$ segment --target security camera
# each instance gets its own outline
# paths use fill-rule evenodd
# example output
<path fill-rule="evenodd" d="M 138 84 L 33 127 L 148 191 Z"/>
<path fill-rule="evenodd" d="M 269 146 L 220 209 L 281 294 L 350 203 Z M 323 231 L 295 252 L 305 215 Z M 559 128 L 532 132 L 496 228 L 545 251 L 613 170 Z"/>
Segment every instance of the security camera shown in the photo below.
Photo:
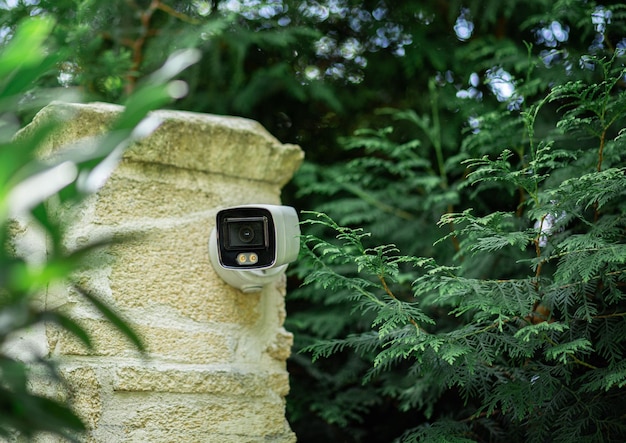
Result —
<path fill-rule="evenodd" d="M 209 256 L 214 269 L 223 280 L 245 292 L 255 292 L 260 290 L 267 284 L 277 279 L 286 268 L 288 264 L 297 258 L 300 246 L 300 233 L 298 216 L 294 208 L 288 206 L 268 205 L 259 204 L 232 207 L 220 210 L 216 216 L 216 225 L 211 234 L 209 242 Z"/>

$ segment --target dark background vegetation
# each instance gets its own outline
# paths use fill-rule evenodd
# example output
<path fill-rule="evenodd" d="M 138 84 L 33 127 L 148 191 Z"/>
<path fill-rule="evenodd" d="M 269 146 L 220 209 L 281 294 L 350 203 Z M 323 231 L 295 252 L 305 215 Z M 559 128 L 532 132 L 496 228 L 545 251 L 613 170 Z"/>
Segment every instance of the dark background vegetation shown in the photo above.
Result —
<path fill-rule="evenodd" d="M 600 83 L 608 78 L 598 60 L 611 61 L 611 75 L 618 78 L 604 96 L 620 96 L 625 82 L 618 74 L 626 50 L 625 7 L 608 2 L 576 0 L 405 0 L 235 0 L 191 1 L 163 0 L 24 0 L 0 9 L 2 39 L 9 41 L 17 23 L 31 16 L 51 16 L 56 22 L 48 45 L 57 58 L 22 102 L 21 118 L 25 124 L 36 110 L 26 104 L 45 97 L 51 87 L 79 91 L 87 101 L 124 102 L 171 53 L 182 48 L 199 48 L 203 58 L 180 75 L 188 84 L 188 95 L 169 106 L 192 111 L 243 116 L 258 120 L 281 141 L 301 145 L 307 161 L 284 191 L 283 201 L 299 209 L 325 212 L 343 226 L 362 227 L 372 234 L 366 245 L 395 244 L 403 255 L 434 257 L 442 264 L 458 264 L 465 247 L 459 235 L 434 244 L 456 227 L 437 224 L 442 216 L 472 208 L 477 218 L 500 212 L 518 215 L 509 222 L 518 229 L 532 228 L 533 215 L 527 212 L 548 207 L 549 195 L 541 195 L 541 205 L 530 206 L 531 194 L 515 181 L 468 186 L 468 159 L 485 156 L 494 161 L 506 148 L 513 153 L 511 164 L 527 166 L 533 159 L 535 138 L 575 153 L 580 163 L 597 161 L 597 145 L 617 138 L 624 116 L 615 110 L 616 118 L 597 132 L 555 131 L 566 107 L 576 103 L 575 93 L 540 102 L 556 87 L 570 82 Z M 370 331 L 375 314 L 356 310 L 349 290 L 302 284 L 310 270 L 310 262 L 295 265 L 289 277 L 288 329 L 295 334 L 294 354 L 289 363 L 292 390 L 288 400 L 288 418 L 300 441 L 379 442 L 400 438 L 406 430 L 448 420 L 465 424 L 498 414 L 480 409 L 478 398 L 467 399 L 458 387 L 422 389 L 410 401 L 402 400 L 418 376 L 409 361 L 400 361 L 365 385 L 362 381 L 377 353 L 342 351 L 312 364 L 309 352 L 299 352 L 320 340 L 339 338 Z M 520 249 L 495 248 L 479 258 L 461 260 L 466 277 L 506 279 L 528 274 L 528 262 L 537 250 L 530 243 Z M 505 415 L 462 431 L 458 441 L 525 441 L 530 432 L 524 422 Z M 460 323 L 444 306 L 435 304 L 426 310 L 441 331 L 453 330 Z M 399 273 L 395 290 L 401 300 L 413 301 L 412 273 Z M 622 167 L 617 141 L 607 152 L 606 167 Z M 328 226 L 310 225 L 304 231 L 324 238 L 336 235 Z M 582 168 L 555 171 L 553 185 L 582 172 Z M 598 430 L 609 441 L 618 441 L 625 431 Z M 580 107 L 579 119 L 600 117 L 593 109 Z M 543 432 L 534 440 L 553 441 Z M 538 112 L 529 126 L 525 116 Z M 579 153 L 589 148 L 592 160 Z M 344 263 L 346 276 L 355 270 Z M 622 244 L 623 232 L 612 239 Z M 613 214 L 624 215 L 621 206 Z"/>

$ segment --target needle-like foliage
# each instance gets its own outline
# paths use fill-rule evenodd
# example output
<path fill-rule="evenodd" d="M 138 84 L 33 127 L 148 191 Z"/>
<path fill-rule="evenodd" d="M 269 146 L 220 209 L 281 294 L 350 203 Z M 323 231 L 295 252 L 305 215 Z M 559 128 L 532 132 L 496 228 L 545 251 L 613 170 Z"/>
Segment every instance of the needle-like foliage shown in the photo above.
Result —
<path fill-rule="evenodd" d="M 314 342 L 302 349 L 317 361 L 354 354 L 370 365 L 361 371 L 363 384 L 374 387 L 381 401 L 394 401 L 399 411 L 415 411 L 414 427 L 390 437 L 402 442 L 431 441 L 617 442 L 626 439 L 626 370 L 623 362 L 626 334 L 626 149 L 620 129 L 626 121 L 626 104 L 622 83 L 625 73 L 619 57 L 590 59 L 600 76 L 592 81 L 573 80 L 552 89 L 517 112 L 519 141 L 513 146 L 500 146 L 511 126 L 482 128 L 468 135 L 467 152 L 481 151 L 477 158 L 457 156 L 453 160 L 466 169 L 453 186 L 444 179 L 454 175 L 454 163 L 451 159 L 445 177 L 437 173 L 437 158 L 420 157 L 418 141 L 400 143 L 389 137 L 394 130 L 360 132 L 348 144 L 361 146 L 366 156 L 351 161 L 345 169 L 361 179 L 357 186 L 349 174 L 336 178 L 337 186 L 361 199 L 340 199 L 326 204 L 345 222 L 340 225 L 324 213 L 311 213 L 305 224 L 303 281 L 329 300 L 343 299 L 361 324 L 345 336 Z M 417 238 L 439 227 L 439 234 L 429 253 L 406 253 L 397 245 L 377 246 L 374 237 L 360 228 L 345 227 L 368 220 L 358 201 L 389 214 L 376 222 L 402 225 Z M 485 206 L 485 194 L 503 190 L 515 204 Z M 540 119 L 544 112 L 557 112 L 559 118 L 553 130 L 539 134 Z M 421 124 L 411 113 L 399 112 L 394 116 Z M 363 416 L 375 405 L 371 402 L 360 404 Z M 421 230 L 438 209 L 440 218 Z M 388 232 L 371 223 L 379 237 Z M 502 111 L 502 119 L 511 119 L 511 111 Z M 398 193 L 389 197 L 387 185 Z"/>

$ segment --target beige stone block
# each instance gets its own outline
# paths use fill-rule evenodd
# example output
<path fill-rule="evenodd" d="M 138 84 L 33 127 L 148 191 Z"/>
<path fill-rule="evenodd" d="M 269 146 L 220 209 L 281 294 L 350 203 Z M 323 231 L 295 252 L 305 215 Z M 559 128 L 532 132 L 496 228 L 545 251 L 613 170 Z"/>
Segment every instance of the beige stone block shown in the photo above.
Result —
<path fill-rule="evenodd" d="M 212 220 L 200 220 L 164 229 L 152 229 L 137 239 L 112 246 L 109 251 L 114 260 L 111 266 L 110 285 L 114 304 L 123 310 L 152 309 L 159 307 L 169 310 L 184 318 L 198 322 L 231 323 L 246 325 L 255 323 L 258 318 L 257 306 L 260 298 L 260 294 L 244 294 L 225 284 L 214 272 L 208 256 L 208 241 Z"/>
<path fill-rule="evenodd" d="M 215 331 L 178 329 L 131 324 L 134 330 L 143 340 L 149 357 L 158 359 L 165 362 L 196 363 L 205 364 L 223 363 L 232 360 L 233 356 L 232 341 L 223 333 Z M 93 341 L 93 348 L 89 349 L 74 336 L 66 331 L 61 331 L 55 328 L 48 328 L 48 338 L 50 347 L 56 355 L 64 356 L 133 357 L 140 355 L 133 344 L 107 321 L 96 319 L 81 319 L 76 321 L 87 331 Z"/>
<path fill-rule="evenodd" d="M 274 339 L 270 344 L 267 349 L 269 355 L 276 360 L 282 361 L 286 361 L 291 354 L 291 350 L 293 343 L 293 334 L 289 332 L 282 328 L 280 328 L 277 333 Z"/>
<path fill-rule="evenodd" d="M 135 144 L 123 156 L 138 162 L 163 164 L 185 169 L 208 172 L 284 185 L 303 161 L 304 153 L 297 145 L 282 144 L 255 121 L 238 117 L 221 116 L 180 111 L 159 110 L 149 114 L 162 121 L 161 126 L 150 136 Z M 121 113 L 124 108 L 116 105 L 100 103 L 82 104 L 52 103 L 40 111 L 34 119 L 34 127 L 48 121 L 66 120 L 65 124 L 50 137 L 44 152 L 55 152 L 70 142 L 103 133 Z M 24 132 L 32 130 L 28 126 Z"/>
<path fill-rule="evenodd" d="M 94 223 L 113 226 L 123 223 L 131 223 L 136 220 L 155 219 L 172 219 L 184 217 L 219 205 L 220 197 L 210 189 L 199 189 L 197 182 L 201 179 L 208 181 L 206 174 L 194 173 L 187 171 L 181 171 L 171 167 L 162 165 L 153 165 L 124 162 L 112 176 L 96 197 Z M 196 183 L 188 183 L 189 179 L 186 175 L 204 175 L 197 178 Z"/>
<path fill-rule="evenodd" d="M 91 367 L 85 366 L 80 367 L 66 368 L 61 370 L 61 375 L 66 382 L 70 390 L 70 394 L 69 401 L 79 417 L 88 429 L 93 429 L 97 427 L 101 418 L 103 405 L 102 396 L 102 387 L 95 370 Z"/>
<path fill-rule="evenodd" d="M 166 165 L 134 162 L 125 159 L 116 169 L 108 181 L 91 202 L 94 206 L 93 223 L 111 226 L 132 224 L 137 221 L 156 219 L 170 220 L 180 218 L 193 218 L 198 214 L 215 213 L 220 207 L 249 203 L 258 203 L 279 204 L 279 188 L 274 184 L 257 181 L 231 178 L 216 174 L 181 169 Z"/>
<path fill-rule="evenodd" d="M 212 442 L 218 443 L 231 442 L 295 442 L 295 437 L 284 418 L 284 406 L 282 402 L 270 402 L 252 399 L 244 402 L 221 397 L 176 396 L 178 397 L 137 395 L 127 397 L 125 407 L 129 412 L 123 421 L 125 441 L 134 442 Z"/>
<path fill-rule="evenodd" d="M 127 158 L 150 162 L 170 164 L 182 168 L 228 175 L 275 183 L 283 185 L 289 180 L 302 161 L 303 153 L 298 146 L 281 143 L 267 132 L 258 122 L 238 117 L 227 117 L 187 112 L 156 111 L 152 114 L 164 120 L 162 126 L 149 138 L 133 146 L 126 154 Z"/>
<path fill-rule="evenodd" d="M 276 395 L 283 397 L 289 393 L 289 382 L 287 373 L 242 372 L 235 369 L 223 369 L 179 367 L 153 367 L 121 366 L 117 368 L 113 387 L 114 391 L 127 392 L 156 392 L 209 394 L 235 396 L 250 398 Z"/>

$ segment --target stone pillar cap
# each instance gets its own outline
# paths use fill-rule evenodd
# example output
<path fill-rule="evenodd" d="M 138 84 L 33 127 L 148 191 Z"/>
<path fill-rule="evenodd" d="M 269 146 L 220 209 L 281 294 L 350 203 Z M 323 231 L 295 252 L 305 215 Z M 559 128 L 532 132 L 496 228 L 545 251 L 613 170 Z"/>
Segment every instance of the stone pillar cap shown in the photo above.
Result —
<path fill-rule="evenodd" d="M 283 144 L 274 137 L 258 122 L 241 117 L 223 116 L 176 110 L 158 110 L 149 113 L 163 122 L 151 135 L 132 145 L 124 154 L 123 158 L 132 161 L 166 165 L 186 169 L 272 183 L 281 186 L 289 181 L 302 162 L 304 154 L 299 145 Z M 123 106 L 105 103 L 91 103 L 85 104 L 54 102 L 39 111 L 31 125 L 51 120 L 63 120 L 64 124 L 47 142 L 44 151 L 55 152 L 69 141 L 102 134 L 123 111 Z"/>

